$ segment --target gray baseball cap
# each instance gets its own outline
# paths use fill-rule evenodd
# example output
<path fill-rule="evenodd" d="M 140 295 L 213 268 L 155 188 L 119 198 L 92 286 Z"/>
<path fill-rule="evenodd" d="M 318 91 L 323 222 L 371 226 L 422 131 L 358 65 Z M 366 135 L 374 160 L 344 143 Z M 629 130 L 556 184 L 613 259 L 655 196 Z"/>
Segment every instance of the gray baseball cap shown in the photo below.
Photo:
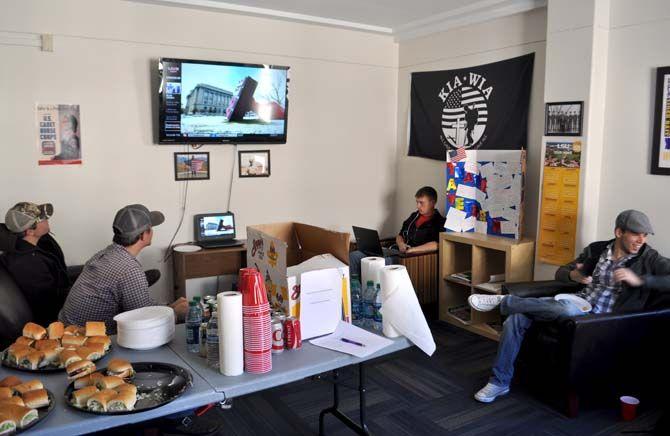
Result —
<path fill-rule="evenodd" d="M 630 231 L 636 233 L 643 233 L 654 234 L 650 221 L 645 213 L 635 210 L 625 210 L 616 217 L 615 228 L 619 228 L 625 231 Z"/>
<path fill-rule="evenodd" d="M 5 223 L 8 229 L 14 233 L 20 233 L 32 227 L 41 221 L 49 219 L 53 214 L 53 207 L 50 203 L 39 205 L 28 202 L 19 202 L 6 212 Z"/>
<path fill-rule="evenodd" d="M 130 239 L 135 237 L 147 230 L 164 222 L 164 215 L 158 211 L 150 211 L 144 205 L 138 204 L 134 204 L 125 206 L 116 213 L 113 224 L 113 228 L 114 234 L 126 239 Z"/>

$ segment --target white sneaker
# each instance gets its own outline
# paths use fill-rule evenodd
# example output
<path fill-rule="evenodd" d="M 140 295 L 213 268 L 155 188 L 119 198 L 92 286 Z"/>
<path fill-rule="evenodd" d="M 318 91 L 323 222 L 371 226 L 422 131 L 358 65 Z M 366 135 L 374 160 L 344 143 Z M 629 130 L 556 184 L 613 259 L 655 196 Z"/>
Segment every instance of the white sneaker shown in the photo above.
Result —
<path fill-rule="evenodd" d="M 483 312 L 489 311 L 500 305 L 501 302 L 505 295 L 485 294 L 473 294 L 469 296 L 468 301 L 469 305 L 474 309 L 478 311 Z"/>
<path fill-rule="evenodd" d="M 487 383 L 487 384 L 473 396 L 478 401 L 485 403 L 490 403 L 494 401 L 497 397 L 509 393 L 509 387 L 501 387 L 491 383 Z"/>

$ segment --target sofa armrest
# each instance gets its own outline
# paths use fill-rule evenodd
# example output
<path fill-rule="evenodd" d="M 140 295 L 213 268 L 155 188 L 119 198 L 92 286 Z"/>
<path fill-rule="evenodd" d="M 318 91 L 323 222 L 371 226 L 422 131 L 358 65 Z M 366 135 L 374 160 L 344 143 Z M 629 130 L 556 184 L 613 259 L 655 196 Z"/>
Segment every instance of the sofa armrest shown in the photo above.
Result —
<path fill-rule="evenodd" d="M 438 254 L 438 250 L 428 250 L 430 251 L 425 251 L 414 253 L 400 253 L 399 256 L 401 258 L 410 258 L 428 255 L 434 254 Z"/>
<path fill-rule="evenodd" d="M 503 293 L 506 293 L 520 297 L 540 297 L 553 296 L 562 292 L 575 292 L 579 286 L 576 282 L 575 284 L 551 280 L 547 281 L 518 282 L 514 283 L 504 283 L 502 287 Z"/>

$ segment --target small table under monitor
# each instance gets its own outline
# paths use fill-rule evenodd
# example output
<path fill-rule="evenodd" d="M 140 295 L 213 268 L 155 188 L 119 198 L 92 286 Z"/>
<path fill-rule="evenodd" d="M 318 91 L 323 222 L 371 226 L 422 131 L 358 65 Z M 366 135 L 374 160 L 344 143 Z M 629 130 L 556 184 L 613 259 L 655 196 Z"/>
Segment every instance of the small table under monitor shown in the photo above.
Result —
<path fill-rule="evenodd" d="M 174 299 L 186 296 L 186 279 L 208 277 L 229 274 L 238 274 L 239 269 L 246 266 L 246 243 L 245 245 L 234 247 L 204 249 L 194 252 L 185 252 L 173 251 L 173 261 Z"/>

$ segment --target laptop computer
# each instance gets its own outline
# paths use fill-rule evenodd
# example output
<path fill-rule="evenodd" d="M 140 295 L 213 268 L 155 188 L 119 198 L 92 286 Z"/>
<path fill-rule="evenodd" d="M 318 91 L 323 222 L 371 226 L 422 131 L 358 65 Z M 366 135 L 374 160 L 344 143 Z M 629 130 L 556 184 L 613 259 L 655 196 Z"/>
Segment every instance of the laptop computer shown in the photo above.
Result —
<path fill-rule="evenodd" d="M 234 214 L 230 212 L 199 214 L 194 216 L 194 231 L 196 244 L 204 248 L 214 248 L 231 247 L 243 245 L 244 241 L 235 239 L 236 234 Z"/>
<path fill-rule="evenodd" d="M 357 245 L 357 249 L 369 256 L 374 256 L 383 257 L 402 254 L 398 249 L 382 248 L 379 236 L 377 230 L 370 229 L 354 226 L 352 226 Z"/>

